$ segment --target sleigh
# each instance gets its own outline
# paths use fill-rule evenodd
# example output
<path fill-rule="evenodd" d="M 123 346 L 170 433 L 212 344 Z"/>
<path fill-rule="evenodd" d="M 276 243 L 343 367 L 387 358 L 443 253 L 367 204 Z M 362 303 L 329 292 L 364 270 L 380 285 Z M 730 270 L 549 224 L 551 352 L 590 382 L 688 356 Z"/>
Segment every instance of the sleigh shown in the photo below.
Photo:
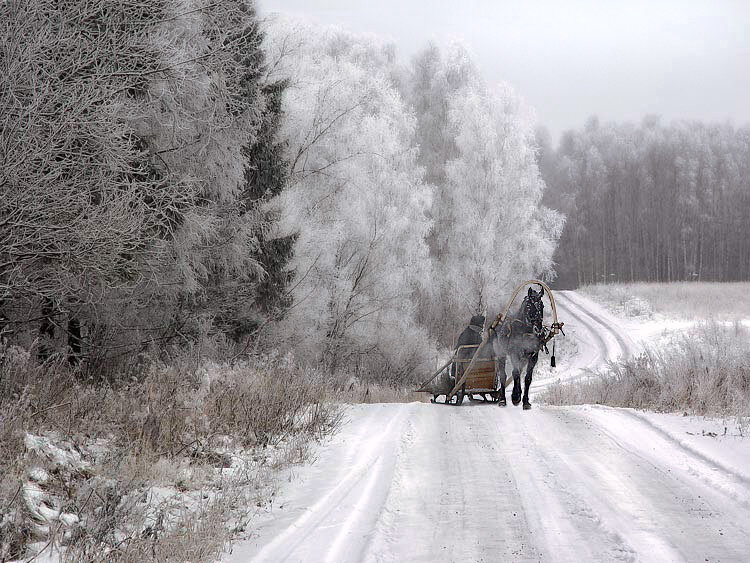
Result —
<path fill-rule="evenodd" d="M 545 283 L 538 280 L 529 280 L 519 285 L 513 293 L 503 313 L 499 314 L 490 326 L 480 345 L 460 346 L 449 360 L 434 373 L 417 391 L 430 393 L 434 396 L 430 402 L 461 405 L 465 396 L 469 396 L 470 400 L 479 400 L 477 396 L 488 402 L 500 402 L 501 406 L 505 406 L 505 388 L 510 381 L 504 372 L 505 358 L 502 363 L 492 355 L 488 357 L 487 345 L 490 333 L 494 333 L 494 338 L 499 338 L 497 331 L 507 329 L 506 339 L 511 333 L 513 320 L 510 325 L 502 324 L 515 298 L 523 287 L 530 284 L 537 284 L 547 291 L 553 314 L 553 323 L 548 327 L 543 326 L 540 318 L 538 327 L 534 327 L 538 349 L 547 351 L 547 343 L 562 330 L 563 324 L 558 321 L 555 302 L 550 289 Z M 520 386 L 517 398 L 515 382 L 513 403 L 517 404 L 521 401 Z M 528 388 L 527 382 L 524 397 L 524 409 L 530 408 L 527 398 Z M 555 368 L 554 345 L 550 365 Z M 443 401 L 437 400 L 440 395 L 445 396 Z"/>

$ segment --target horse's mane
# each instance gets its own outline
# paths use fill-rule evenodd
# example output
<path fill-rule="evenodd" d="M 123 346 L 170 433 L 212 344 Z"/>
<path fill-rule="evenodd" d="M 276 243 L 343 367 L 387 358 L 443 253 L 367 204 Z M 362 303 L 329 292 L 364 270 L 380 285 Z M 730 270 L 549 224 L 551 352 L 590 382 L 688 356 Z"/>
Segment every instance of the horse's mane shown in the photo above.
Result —
<path fill-rule="evenodd" d="M 528 304 L 528 296 L 523 298 L 523 299 L 520 305 L 512 312 L 507 315 L 506 319 L 516 320 L 523 321 L 524 314 L 524 310 Z"/>
<path fill-rule="evenodd" d="M 520 305 L 512 312 L 507 315 L 503 322 L 504 327 L 509 323 L 523 323 L 523 325 L 531 328 L 530 324 L 526 322 L 524 312 L 525 308 L 529 306 L 529 297 L 525 296 L 522 301 Z"/>

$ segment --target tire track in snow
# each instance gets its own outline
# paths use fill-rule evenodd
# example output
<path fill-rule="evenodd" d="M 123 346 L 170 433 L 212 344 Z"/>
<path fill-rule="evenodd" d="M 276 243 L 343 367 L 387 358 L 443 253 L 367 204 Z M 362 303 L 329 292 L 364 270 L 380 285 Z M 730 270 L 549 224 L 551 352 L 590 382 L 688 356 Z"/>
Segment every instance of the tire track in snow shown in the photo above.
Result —
<path fill-rule="evenodd" d="M 620 354 L 612 354 L 611 347 L 605 344 L 605 349 L 608 349 L 607 359 L 615 360 L 619 356 L 626 357 L 632 355 L 635 350 L 635 345 L 624 337 L 622 335 L 620 330 L 613 328 L 613 323 L 605 319 L 600 315 L 591 311 L 581 300 L 580 296 L 571 291 L 562 291 L 558 294 L 563 297 L 563 301 L 567 305 L 569 310 L 573 309 L 579 314 L 575 315 L 580 319 L 582 314 L 589 318 L 602 328 L 607 333 L 613 337 L 620 349 Z M 591 327 L 592 331 L 596 332 L 595 328 Z"/>
<path fill-rule="evenodd" d="M 279 533 L 253 557 L 253 561 L 279 562 L 289 560 L 307 560 L 310 554 L 306 552 L 302 557 L 294 555 L 298 548 L 315 533 L 315 544 L 323 541 L 324 536 L 335 533 L 326 554 L 312 557 L 317 560 L 333 561 L 351 537 L 359 519 L 364 517 L 377 519 L 377 514 L 368 513 L 364 508 L 379 504 L 372 502 L 372 496 L 380 482 L 386 485 L 380 505 L 384 502 L 391 479 L 388 468 L 392 474 L 393 455 L 389 455 L 394 447 L 393 437 L 400 434 L 400 429 L 410 410 L 406 404 L 398 412 L 384 428 L 380 425 L 377 417 L 372 417 L 372 421 L 363 425 L 357 436 L 352 442 L 353 446 L 346 451 L 351 456 L 353 451 L 359 459 L 338 479 L 338 483 L 285 529 Z M 335 517 L 343 514 L 343 520 Z M 366 543 L 364 536 L 361 543 Z"/>
<path fill-rule="evenodd" d="M 561 300 L 558 296 L 557 303 L 558 307 L 566 311 L 569 316 L 574 318 L 576 322 L 576 326 L 582 328 L 592 336 L 595 344 L 599 350 L 599 355 L 602 360 L 606 361 L 608 354 L 608 344 L 599 332 L 586 321 L 581 314 L 578 313 L 572 308 L 567 300 Z M 566 319 L 561 319 L 565 322 L 566 322 Z M 596 363 L 595 359 L 592 363 Z"/>
<path fill-rule="evenodd" d="M 604 338 L 598 324 L 588 317 L 565 296 L 565 292 L 559 292 L 556 299 L 559 315 L 559 320 L 567 324 L 568 334 L 564 338 L 571 338 L 574 330 L 579 341 L 577 353 L 570 357 L 572 363 L 565 362 L 558 367 L 559 371 L 558 377 L 553 373 L 542 379 L 533 379 L 531 390 L 536 393 L 545 390 L 551 386 L 561 382 L 570 383 L 590 376 L 589 371 L 602 365 L 617 353 L 611 349 L 614 343 Z M 585 340 L 589 347 L 585 347 L 581 339 Z"/>
<path fill-rule="evenodd" d="M 680 463 L 687 468 L 689 473 L 703 481 L 711 484 L 714 489 L 723 493 L 744 506 L 750 509 L 750 477 L 736 471 L 732 468 L 703 454 L 677 438 L 637 412 L 630 409 L 618 409 L 601 405 L 591 405 L 593 412 L 600 411 L 606 412 L 607 426 L 598 423 L 599 428 L 610 435 L 612 439 L 622 441 L 619 435 L 610 430 L 612 418 L 621 418 L 626 417 L 632 420 L 636 425 L 644 427 L 651 433 L 656 434 L 656 440 L 662 440 L 667 443 L 663 445 L 663 451 L 674 450 L 670 455 L 674 463 Z M 627 449 L 633 452 L 635 444 L 630 445 Z M 654 447 L 654 442 L 650 442 L 650 447 Z"/>
<path fill-rule="evenodd" d="M 365 561 L 387 563 L 409 560 L 422 562 L 445 561 L 493 561 L 536 562 L 540 559 L 509 466 L 506 450 L 495 445 L 496 428 L 487 421 L 498 412 L 496 405 L 477 403 L 465 405 L 459 408 L 420 404 L 413 414 L 411 428 L 404 434 L 391 490 Z"/>
<path fill-rule="evenodd" d="M 352 547 L 346 543 L 354 533 L 357 523 L 366 519 L 373 519 L 373 514 L 367 511 L 370 502 L 378 483 L 382 481 L 382 476 L 384 462 L 383 458 L 379 457 L 375 464 L 359 498 L 344 522 L 341 527 L 326 555 L 325 560 L 328 563 L 333 563 L 344 560 L 344 550 L 348 547 Z"/>
<path fill-rule="evenodd" d="M 518 419 L 519 414 L 508 408 L 494 422 L 496 431 L 495 438 L 498 449 L 514 451 L 508 467 L 515 484 L 518 507 L 529 529 L 534 531 L 534 547 L 539 556 L 539 560 L 563 563 L 576 563 L 580 561 L 630 560 L 631 549 L 613 532 L 605 527 L 584 502 L 569 491 L 565 484 L 569 474 L 562 476 L 547 456 L 539 455 L 541 451 L 534 436 L 530 436 L 523 421 Z"/>
<path fill-rule="evenodd" d="M 552 416 L 572 428 L 557 445 L 559 457 L 569 459 L 576 471 L 568 482 L 576 493 L 587 500 L 632 547 L 640 559 L 659 561 L 715 560 L 726 561 L 742 561 L 750 545 L 750 521 L 746 498 L 749 489 L 745 486 L 737 487 L 732 475 L 727 476 L 690 456 L 679 447 L 666 441 L 650 427 L 628 417 L 625 410 L 587 406 L 574 408 L 548 407 L 544 409 L 546 416 Z M 718 490 L 727 486 L 727 479 L 736 486 L 731 490 Z M 712 473 L 713 480 L 705 478 L 707 470 Z"/>
<path fill-rule="evenodd" d="M 591 335 L 595 345 L 599 350 L 599 358 L 594 358 L 587 367 L 592 367 L 593 364 L 598 364 L 597 359 L 606 361 L 608 356 L 608 350 L 609 346 L 597 329 L 591 326 L 591 323 L 587 322 L 583 315 L 577 312 L 579 310 L 571 308 L 569 302 L 558 298 L 557 306 L 564 311 L 576 321 L 576 329 L 581 328 Z M 562 318 L 564 323 L 566 318 Z"/>

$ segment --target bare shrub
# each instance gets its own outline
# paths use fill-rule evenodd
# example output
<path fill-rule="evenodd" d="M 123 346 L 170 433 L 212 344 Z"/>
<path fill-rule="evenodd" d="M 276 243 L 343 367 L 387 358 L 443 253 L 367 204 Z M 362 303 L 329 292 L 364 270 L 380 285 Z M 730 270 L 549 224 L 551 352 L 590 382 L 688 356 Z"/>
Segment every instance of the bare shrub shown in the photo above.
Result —
<path fill-rule="evenodd" d="M 224 496 L 199 504 L 190 514 L 186 514 L 171 526 L 166 526 L 163 515 L 140 533 L 122 538 L 103 549 L 100 539 L 94 535 L 86 536 L 67 548 L 64 554 L 64 561 L 74 563 L 96 561 L 126 562 L 137 561 L 209 561 L 218 559 L 225 544 L 231 538 L 231 530 L 225 525 L 227 514 L 231 512 L 231 502 Z"/>
<path fill-rule="evenodd" d="M 60 360 L 37 364 L 32 353 L 12 347 L 3 357 L 0 376 L 0 560 L 29 556 L 28 546 L 59 550 L 71 561 L 202 560 L 214 558 L 231 534 L 227 522 L 255 504 L 248 499 L 264 496 L 260 484 L 271 479 L 271 468 L 306 461 L 311 442 L 334 430 L 340 421 L 340 409 L 332 403 L 322 375 L 274 358 L 231 366 L 198 362 L 193 352 L 174 360 L 171 365 L 151 364 L 140 376 L 118 382 L 91 382 Z"/>
<path fill-rule="evenodd" d="M 270 360 L 255 366 L 243 365 L 210 379 L 210 390 L 206 399 L 206 412 L 215 431 L 243 437 L 245 444 L 275 445 L 297 433 L 315 434 L 322 433 L 337 422 L 336 409 L 326 404 L 329 393 L 322 378 L 312 370 L 304 370 L 289 362 L 282 362 L 274 366 Z"/>
<path fill-rule="evenodd" d="M 730 328 L 716 323 L 705 323 L 685 334 L 674 337 L 669 347 L 658 350 L 650 349 L 637 357 L 612 364 L 589 379 L 569 384 L 556 384 L 543 396 L 547 403 L 558 405 L 593 403 L 624 407 L 644 408 L 661 411 L 684 411 L 704 415 L 750 417 L 750 366 L 746 360 L 750 355 L 750 331 L 737 322 Z"/>

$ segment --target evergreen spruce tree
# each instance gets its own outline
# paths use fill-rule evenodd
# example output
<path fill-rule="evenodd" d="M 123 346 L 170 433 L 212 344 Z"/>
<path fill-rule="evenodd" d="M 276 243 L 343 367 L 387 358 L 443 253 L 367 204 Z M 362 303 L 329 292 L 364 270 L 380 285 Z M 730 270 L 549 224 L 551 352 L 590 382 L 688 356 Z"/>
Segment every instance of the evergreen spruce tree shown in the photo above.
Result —
<path fill-rule="evenodd" d="M 277 237 L 275 225 L 278 220 L 278 211 L 267 208 L 266 204 L 283 190 L 288 180 L 289 166 L 284 157 L 285 143 L 278 141 L 278 132 L 282 117 L 282 97 L 287 84 L 286 79 L 263 85 L 262 92 L 266 99 L 266 108 L 255 142 L 243 151 L 247 159 L 245 175 L 245 187 L 242 198 L 246 213 L 260 213 L 264 227 L 258 234 L 257 246 L 253 255 L 266 274 L 256 283 L 248 285 L 243 292 L 243 297 L 252 303 L 251 314 L 245 318 L 237 317 L 233 336 L 238 337 L 256 330 L 267 320 L 280 320 L 292 302 L 291 294 L 286 290 L 295 273 L 288 268 L 297 234 Z"/>
<path fill-rule="evenodd" d="M 240 217 L 252 216 L 257 226 L 251 258 L 262 270 L 262 274 L 234 281 L 229 277 L 215 280 L 208 301 L 217 308 L 215 324 L 234 340 L 242 340 L 254 334 L 269 322 L 281 319 L 285 310 L 291 305 L 292 299 L 286 289 L 294 274 L 286 267 L 292 255 L 296 234 L 277 237 L 275 225 L 278 220 L 278 212 L 268 206 L 269 201 L 281 193 L 288 181 L 288 163 L 284 157 L 284 143 L 276 141 L 282 116 L 282 97 L 288 81 L 280 80 L 263 83 L 261 76 L 265 62 L 261 48 L 262 32 L 255 28 L 252 33 L 258 33 L 257 41 L 246 41 L 247 48 L 253 50 L 244 56 L 249 70 L 243 78 L 246 95 L 263 97 L 265 103 L 253 141 L 241 150 L 245 161 L 244 183 L 238 201 L 241 207 Z M 254 76 L 249 72 L 251 68 L 255 70 Z"/>

